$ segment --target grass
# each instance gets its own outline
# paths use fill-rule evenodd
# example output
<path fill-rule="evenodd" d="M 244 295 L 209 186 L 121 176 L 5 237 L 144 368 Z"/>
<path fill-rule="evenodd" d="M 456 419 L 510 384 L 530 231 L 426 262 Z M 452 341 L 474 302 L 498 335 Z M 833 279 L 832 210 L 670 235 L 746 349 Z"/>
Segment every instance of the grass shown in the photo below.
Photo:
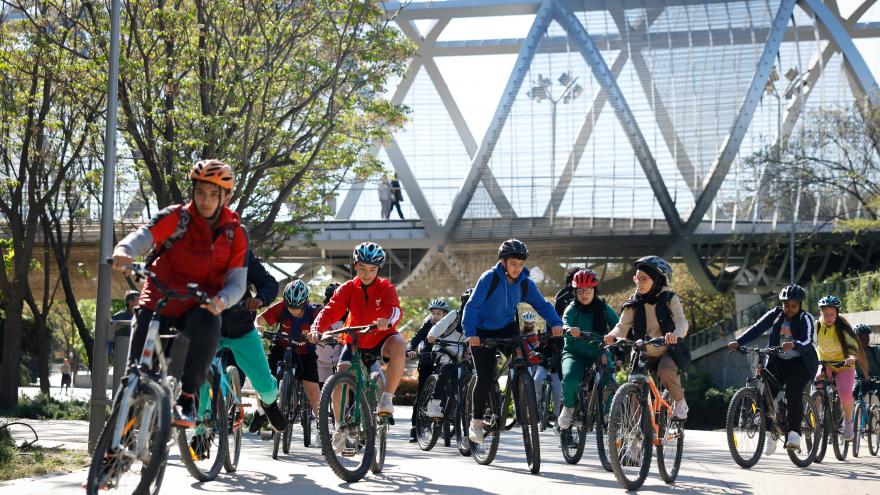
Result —
<path fill-rule="evenodd" d="M 21 448 L 17 447 L 6 429 L 0 429 L 0 481 L 3 481 L 46 474 L 70 472 L 88 465 L 91 459 L 87 452 L 53 448 L 49 449 L 36 446 Z"/>
<path fill-rule="evenodd" d="M 65 401 L 60 401 L 50 397 L 45 394 L 40 394 L 32 399 L 25 397 L 19 398 L 18 405 L 13 410 L 3 411 L 0 415 L 19 418 L 36 419 L 77 420 L 88 420 L 90 412 L 90 404 L 86 401 L 73 400 Z"/>

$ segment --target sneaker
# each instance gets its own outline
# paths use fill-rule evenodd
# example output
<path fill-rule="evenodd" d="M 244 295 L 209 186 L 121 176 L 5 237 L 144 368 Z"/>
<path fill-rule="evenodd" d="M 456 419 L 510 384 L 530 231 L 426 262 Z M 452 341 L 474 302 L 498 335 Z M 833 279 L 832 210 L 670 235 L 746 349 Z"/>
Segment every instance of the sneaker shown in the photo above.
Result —
<path fill-rule="evenodd" d="M 854 438 L 854 423 L 850 421 L 846 421 L 844 425 L 843 437 L 845 441 L 852 441 Z"/>
<path fill-rule="evenodd" d="M 251 433 L 257 433 L 265 422 L 266 416 L 258 411 L 254 413 L 250 426 L 247 430 Z"/>
<path fill-rule="evenodd" d="M 776 451 L 778 440 L 774 439 L 769 433 L 766 438 L 765 449 L 764 454 L 767 456 L 771 455 Z"/>
<path fill-rule="evenodd" d="M 672 416 L 674 420 L 686 420 L 689 409 L 685 399 L 679 401 L 675 401 L 672 410 Z"/>
<path fill-rule="evenodd" d="M 438 399 L 431 399 L 427 405 L 427 415 L 432 418 L 439 419 L 443 419 L 443 413 L 441 409 L 441 401 Z"/>
<path fill-rule="evenodd" d="M 190 452 L 194 460 L 200 461 L 206 459 L 210 456 L 209 452 L 210 442 L 204 434 L 194 435 L 190 443 Z"/>
<path fill-rule="evenodd" d="M 267 406 L 260 401 L 259 403 L 265 414 L 265 418 L 268 422 L 272 429 L 278 432 L 284 431 L 287 427 L 288 421 L 278 406 L 278 400 Z"/>
<path fill-rule="evenodd" d="M 484 424 L 482 420 L 477 419 L 473 419 L 471 422 L 468 433 L 468 437 L 470 441 L 476 444 L 482 444 L 484 436 Z"/>
<path fill-rule="evenodd" d="M 791 450 L 795 450 L 800 451 L 801 445 L 801 438 L 799 434 L 795 432 L 789 432 L 785 444 L 785 448 Z"/>
<path fill-rule="evenodd" d="M 410 431 L 409 439 L 409 443 L 415 443 L 417 440 L 416 434 L 416 430 L 415 428 L 411 428 Z"/>
<path fill-rule="evenodd" d="M 393 397 L 391 393 L 383 392 L 382 396 L 379 402 L 377 413 L 381 415 L 393 415 L 394 410 L 393 401 Z"/>
<path fill-rule="evenodd" d="M 181 428 L 190 429 L 195 427 L 195 416 L 192 396 L 186 397 L 182 394 L 180 395 L 173 408 L 172 415 L 172 425 Z"/>
<path fill-rule="evenodd" d="M 333 434 L 331 441 L 331 446 L 334 453 L 338 455 L 342 454 L 345 449 L 346 445 L 347 436 L 343 430 L 337 429 Z"/>
<path fill-rule="evenodd" d="M 558 427 L 563 430 L 568 429 L 571 427 L 573 417 L 574 409 L 573 407 L 564 406 L 559 417 L 558 422 Z"/>

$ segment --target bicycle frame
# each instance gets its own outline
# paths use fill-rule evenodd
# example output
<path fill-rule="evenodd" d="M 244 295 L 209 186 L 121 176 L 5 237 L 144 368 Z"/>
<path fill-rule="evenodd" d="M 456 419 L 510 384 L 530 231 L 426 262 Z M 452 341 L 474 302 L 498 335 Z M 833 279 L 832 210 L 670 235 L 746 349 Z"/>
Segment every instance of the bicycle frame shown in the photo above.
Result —
<path fill-rule="evenodd" d="M 781 350 L 781 346 L 773 348 L 755 349 L 743 348 L 742 353 L 752 352 L 758 355 L 758 362 L 753 376 L 747 379 L 746 386 L 755 389 L 765 409 L 767 418 L 776 418 L 772 423 L 772 433 L 777 437 L 785 437 L 786 431 L 782 428 L 785 418 L 780 418 L 776 409 L 775 402 L 770 391 L 771 387 L 781 391 L 785 388 L 774 375 L 766 369 L 765 362 L 769 356 Z"/>
<path fill-rule="evenodd" d="M 622 339 L 612 346 L 623 344 L 632 346 L 633 350 L 627 382 L 636 384 L 640 387 L 643 396 L 647 399 L 647 403 L 651 427 L 653 431 L 653 445 L 662 445 L 662 439 L 659 434 L 660 426 L 657 421 L 657 415 L 662 410 L 666 410 L 670 418 L 672 413 L 672 406 L 662 398 L 662 394 L 655 384 L 652 374 L 647 368 L 647 360 L 646 349 L 648 345 L 657 345 L 664 341 L 663 337 L 646 341 L 631 341 Z"/>

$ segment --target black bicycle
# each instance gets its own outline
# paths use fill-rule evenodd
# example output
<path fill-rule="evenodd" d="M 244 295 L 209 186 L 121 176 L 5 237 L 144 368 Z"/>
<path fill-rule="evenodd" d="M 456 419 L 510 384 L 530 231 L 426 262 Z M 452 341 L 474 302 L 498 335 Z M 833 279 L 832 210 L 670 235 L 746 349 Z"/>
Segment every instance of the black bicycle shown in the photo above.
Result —
<path fill-rule="evenodd" d="M 476 384 L 476 374 L 472 377 L 468 385 L 465 408 L 466 424 L 469 425 L 473 416 L 482 417 L 484 428 L 484 438 L 481 444 L 470 443 L 472 456 L 478 464 L 488 465 L 493 461 L 497 453 L 501 432 L 505 424 L 508 407 L 512 397 L 517 423 L 521 426 L 527 463 L 532 473 L 538 473 L 540 469 L 540 449 L 538 425 L 538 413 L 533 379 L 529 371 L 528 350 L 524 340 L 519 336 L 507 338 L 481 338 L 480 347 L 496 349 L 500 355 L 506 358 L 505 363 L 496 371 L 494 386 L 489 395 L 485 410 L 481 412 L 473 412 L 473 396 Z M 507 375 L 507 384 L 503 396 L 498 385 L 498 378 Z"/>
<path fill-rule="evenodd" d="M 844 415 L 834 379 L 828 379 L 826 373 L 826 366 L 839 367 L 844 365 L 845 361 L 818 361 L 821 371 L 820 378 L 816 380 L 810 398 L 818 410 L 822 428 L 822 433 L 819 447 L 814 461 L 821 464 L 827 452 L 827 447 L 830 439 L 835 457 L 842 462 L 847 456 L 850 442 L 844 439 Z"/>
<path fill-rule="evenodd" d="M 743 354 L 756 354 L 758 358 L 755 375 L 747 380 L 746 386 L 738 390 L 731 399 L 726 420 L 727 441 L 729 450 L 735 462 L 743 468 L 749 468 L 755 465 L 761 457 L 767 434 L 771 437 L 770 441 L 777 441 L 786 436 L 787 416 L 787 405 L 782 384 L 765 368 L 767 359 L 772 355 L 778 355 L 782 350 L 781 346 L 766 348 L 750 348 L 739 346 L 736 352 Z M 822 424 L 818 409 L 806 392 L 803 398 L 803 419 L 801 423 L 802 437 L 806 447 L 801 449 L 788 449 L 789 459 L 799 467 L 806 467 L 814 461 L 819 448 L 822 434 Z M 771 396 L 770 385 L 780 391 L 775 399 Z"/>
<path fill-rule="evenodd" d="M 606 451 L 605 434 L 607 429 L 612 400 L 617 389 L 617 384 L 607 367 L 607 357 L 603 349 L 601 354 L 591 366 L 585 371 L 579 386 L 571 427 L 560 431 L 560 439 L 563 456 L 567 463 L 572 464 L 578 463 L 583 454 L 587 436 L 591 431 L 595 431 L 597 452 L 602 466 L 605 470 L 611 472 L 612 468 Z M 602 337 L 593 333 L 583 333 L 577 337 L 568 337 L 589 342 L 602 342 Z"/>
<path fill-rule="evenodd" d="M 298 370 L 298 363 L 293 360 L 293 352 L 296 347 L 306 346 L 309 342 L 293 340 L 292 332 L 288 333 L 263 331 L 262 336 L 277 345 L 286 339 L 287 345 L 284 352 L 283 358 L 278 364 L 276 374 L 279 390 L 279 403 L 282 413 L 288 422 L 284 431 L 280 435 L 273 431 L 273 449 L 272 458 L 277 459 L 280 446 L 284 454 L 289 454 L 293 435 L 293 425 L 300 421 L 303 428 L 303 438 L 304 446 L 308 447 L 311 443 L 311 425 L 312 419 L 311 408 L 300 380 L 296 377 Z"/>
<path fill-rule="evenodd" d="M 546 345 L 548 352 L 540 352 L 535 354 L 541 358 L 542 362 L 539 366 L 544 366 L 547 372 L 540 384 L 536 382 L 535 385 L 540 391 L 537 401 L 539 416 L 540 431 L 545 431 L 551 424 L 551 417 L 558 417 L 560 411 L 556 410 L 552 392 L 553 378 L 553 374 L 560 372 L 555 368 L 556 358 L 556 353 L 562 350 L 550 344 L 553 342 L 562 340 L 562 336 L 554 337 L 547 333 L 543 333 L 539 338 L 541 343 Z"/>
<path fill-rule="evenodd" d="M 463 455 L 470 455 L 470 447 L 468 439 L 468 426 L 465 422 L 465 401 L 466 385 L 470 379 L 472 367 L 470 362 L 462 358 L 461 348 L 468 344 L 464 342 L 450 341 L 438 339 L 433 346 L 437 350 L 430 351 L 434 364 L 434 372 L 426 381 L 420 393 L 417 405 L 418 409 L 416 432 L 418 443 L 422 450 L 427 451 L 432 449 L 441 435 L 446 439 L 455 438 L 459 452 Z M 445 400 L 441 402 L 442 418 L 432 418 L 427 413 L 428 404 L 432 399 L 439 380 L 439 369 L 448 362 L 456 365 L 447 386 Z"/>

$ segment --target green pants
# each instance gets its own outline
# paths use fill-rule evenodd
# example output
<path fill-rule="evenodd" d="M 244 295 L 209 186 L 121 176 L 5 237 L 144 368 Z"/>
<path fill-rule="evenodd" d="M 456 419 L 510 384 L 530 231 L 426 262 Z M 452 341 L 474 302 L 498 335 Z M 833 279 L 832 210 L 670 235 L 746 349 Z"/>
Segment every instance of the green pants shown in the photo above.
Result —
<path fill-rule="evenodd" d="M 270 371 L 268 363 L 263 347 L 260 334 L 256 329 L 239 338 L 220 338 L 219 349 L 231 349 L 236 362 L 248 378 L 264 404 L 271 404 L 276 401 L 278 394 L 278 388 L 277 381 Z M 201 388 L 201 398 L 209 397 L 210 384 L 206 379 Z M 208 410 L 208 400 L 200 400 L 200 416 Z"/>
<path fill-rule="evenodd" d="M 596 348 L 595 353 L 583 354 L 575 354 L 567 351 L 563 351 L 562 358 L 562 385 L 563 405 L 566 407 L 574 407 L 577 401 L 577 392 L 585 372 L 596 360 L 599 355 L 603 352 L 600 348 Z M 608 370 L 604 376 L 606 382 L 613 378 L 614 371 L 613 358 L 608 354 Z"/>

